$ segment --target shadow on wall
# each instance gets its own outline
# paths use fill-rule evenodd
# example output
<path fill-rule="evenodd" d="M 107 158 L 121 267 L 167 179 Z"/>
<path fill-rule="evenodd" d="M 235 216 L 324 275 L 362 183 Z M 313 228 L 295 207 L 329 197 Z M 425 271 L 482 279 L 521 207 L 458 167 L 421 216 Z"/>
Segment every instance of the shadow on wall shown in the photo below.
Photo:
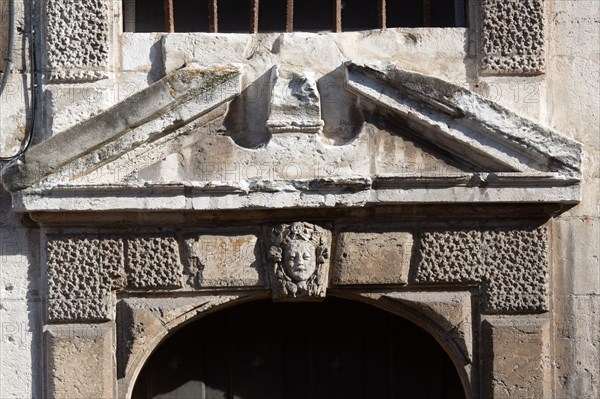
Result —
<path fill-rule="evenodd" d="M 245 148 L 256 148 L 265 146 L 271 140 L 271 134 L 267 131 L 266 123 L 269 118 L 269 105 L 271 98 L 271 68 L 248 86 L 242 93 L 231 102 L 227 116 L 224 123 L 226 130 L 226 135 L 232 138 L 235 143 Z M 363 120 L 362 114 L 358 106 L 358 97 L 344 89 L 344 65 L 340 66 L 331 72 L 322 76 L 317 82 L 320 96 L 321 114 L 325 124 L 322 134 L 335 145 L 344 145 L 356 138 L 360 132 Z"/>
<path fill-rule="evenodd" d="M 271 68 L 242 91 L 241 95 L 235 98 L 231 103 L 226 117 L 224 123 L 226 130 L 226 135 L 232 138 L 237 145 L 246 148 L 256 148 L 265 146 L 269 141 L 271 136 L 266 127 L 266 122 L 269 115 L 269 106 L 271 86 Z"/>

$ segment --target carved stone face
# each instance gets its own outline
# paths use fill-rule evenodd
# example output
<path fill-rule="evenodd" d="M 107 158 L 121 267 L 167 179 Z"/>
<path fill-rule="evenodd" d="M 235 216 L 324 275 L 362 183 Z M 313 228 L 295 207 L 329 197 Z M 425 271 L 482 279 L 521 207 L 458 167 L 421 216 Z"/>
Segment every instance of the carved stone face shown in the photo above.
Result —
<path fill-rule="evenodd" d="M 293 240 L 284 248 L 284 266 L 287 273 L 295 282 L 306 281 L 313 275 L 316 269 L 316 264 L 315 247 L 311 242 L 302 240 Z"/>

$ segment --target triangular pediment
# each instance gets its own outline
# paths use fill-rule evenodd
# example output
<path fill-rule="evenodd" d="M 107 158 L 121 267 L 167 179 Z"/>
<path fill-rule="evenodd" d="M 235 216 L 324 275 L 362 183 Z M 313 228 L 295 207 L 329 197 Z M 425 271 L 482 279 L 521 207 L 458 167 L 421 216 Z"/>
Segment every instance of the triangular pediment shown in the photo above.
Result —
<path fill-rule="evenodd" d="M 71 210 L 147 209 L 182 210 L 342 206 L 366 206 L 380 203 L 543 202 L 568 204 L 579 202 L 579 190 L 581 145 L 556 132 L 518 115 L 465 89 L 435 78 L 399 70 L 392 64 L 369 64 L 347 63 L 344 86 L 356 99 L 362 118 L 352 139 L 339 143 L 324 134 L 318 87 L 311 75 L 285 75 L 274 67 L 268 120 L 264 124 L 268 139 L 256 146 L 246 146 L 224 128 L 224 120 L 231 110 L 230 101 L 243 94 L 241 71 L 237 66 L 211 67 L 189 66 L 169 74 L 158 82 L 100 114 L 38 145 L 3 169 L 3 180 L 6 188 L 13 193 L 15 209 L 24 211 Z M 291 89 L 291 101 L 280 94 Z M 98 198 L 93 209 L 89 206 L 89 198 Z"/>

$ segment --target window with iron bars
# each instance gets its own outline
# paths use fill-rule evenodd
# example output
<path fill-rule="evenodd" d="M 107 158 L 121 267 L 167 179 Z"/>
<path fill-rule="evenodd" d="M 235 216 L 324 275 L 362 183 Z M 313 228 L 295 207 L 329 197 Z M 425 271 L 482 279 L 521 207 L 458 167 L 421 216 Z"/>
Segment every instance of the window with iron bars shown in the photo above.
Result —
<path fill-rule="evenodd" d="M 277 0 L 124 0 L 124 30 L 131 32 L 219 32 L 228 33 L 309 32 L 332 32 L 353 31 L 399 27 L 466 27 L 466 0 Z"/>

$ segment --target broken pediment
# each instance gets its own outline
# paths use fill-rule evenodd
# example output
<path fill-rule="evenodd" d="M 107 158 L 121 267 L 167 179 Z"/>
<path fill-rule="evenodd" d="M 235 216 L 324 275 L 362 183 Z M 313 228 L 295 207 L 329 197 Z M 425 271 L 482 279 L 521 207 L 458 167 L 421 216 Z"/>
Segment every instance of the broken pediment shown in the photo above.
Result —
<path fill-rule="evenodd" d="M 62 210 L 85 211 L 122 210 L 203 210 L 255 208 L 361 207 L 382 204 L 429 203 L 534 203 L 574 204 L 580 200 L 581 150 L 580 144 L 460 87 L 438 79 L 397 69 L 393 64 L 346 63 L 344 86 L 348 96 L 355 98 L 359 123 L 347 127 L 356 131 L 352 139 L 339 142 L 323 134 L 323 123 L 329 120 L 322 112 L 318 80 L 310 71 L 294 72 L 271 69 L 270 98 L 263 101 L 269 117 L 262 121 L 266 140 L 252 148 L 235 141 L 244 130 L 231 134 L 224 122 L 236 97 L 243 99 L 242 72 L 237 66 L 205 67 L 191 65 L 168 74 L 165 78 L 106 111 L 45 141 L 3 169 L 3 183 L 13 194 L 14 210 L 38 212 Z"/>

